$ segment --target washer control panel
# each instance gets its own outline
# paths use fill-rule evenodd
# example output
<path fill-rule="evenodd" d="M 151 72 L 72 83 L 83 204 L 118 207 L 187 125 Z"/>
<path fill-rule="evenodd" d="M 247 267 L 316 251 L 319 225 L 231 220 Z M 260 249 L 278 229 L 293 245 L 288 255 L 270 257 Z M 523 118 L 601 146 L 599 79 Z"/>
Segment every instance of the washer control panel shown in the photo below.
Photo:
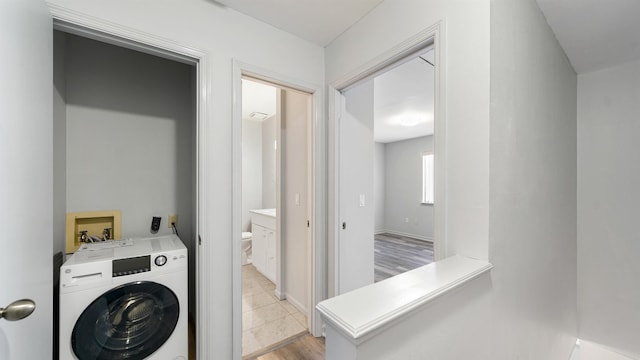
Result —
<path fill-rule="evenodd" d="M 147 255 L 145 256 L 133 257 L 129 258 L 115 259 L 112 262 L 112 276 L 115 277 L 123 276 L 141 273 L 150 271 L 151 267 L 150 261 L 151 255 Z"/>
<path fill-rule="evenodd" d="M 167 262 L 167 257 L 164 255 L 158 255 L 160 256 L 156 256 L 154 262 L 156 266 L 162 266 L 166 264 Z"/>

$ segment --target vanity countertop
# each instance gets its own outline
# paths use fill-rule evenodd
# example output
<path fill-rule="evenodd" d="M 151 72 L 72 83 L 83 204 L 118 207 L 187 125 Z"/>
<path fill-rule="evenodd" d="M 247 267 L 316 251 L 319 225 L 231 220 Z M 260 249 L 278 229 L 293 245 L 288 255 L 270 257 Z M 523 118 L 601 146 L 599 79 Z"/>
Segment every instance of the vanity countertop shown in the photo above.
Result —
<path fill-rule="evenodd" d="M 275 218 L 276 216 L 276 209 L 274 208 L 270 208 L 272 209 L 259 209 L 249 210 L 250 212 L 262 215 L 269 216 Z"/>
<path fill-rule="evenodd" d="M 250 210 L 252 226 L 252 231 L 256 231 L 253 229 L 254 225 L 258 225 L 274 231 L 275 231 L 276 227 L 276 208 L 272 209 L 260 209 Z"/>

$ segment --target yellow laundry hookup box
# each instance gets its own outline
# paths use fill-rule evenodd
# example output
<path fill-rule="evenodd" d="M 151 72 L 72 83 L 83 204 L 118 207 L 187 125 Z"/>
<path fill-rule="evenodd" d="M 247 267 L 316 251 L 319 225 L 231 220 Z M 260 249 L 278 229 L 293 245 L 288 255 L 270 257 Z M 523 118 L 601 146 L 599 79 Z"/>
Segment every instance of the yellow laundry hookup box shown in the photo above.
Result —
<path fill-rule="evenodd" d="M 111 239 L 121 239 L 121 212 L 118 210 L 112 210 L 110 211 L 72 212 L 66 214 L 66 253 L 73 253 L 80 247 L 81 243 L 80 237 L 82 231 L 86 231 L 87 236 L 96 236 L 103 239 L 105 229 L 111 229 Z"/>

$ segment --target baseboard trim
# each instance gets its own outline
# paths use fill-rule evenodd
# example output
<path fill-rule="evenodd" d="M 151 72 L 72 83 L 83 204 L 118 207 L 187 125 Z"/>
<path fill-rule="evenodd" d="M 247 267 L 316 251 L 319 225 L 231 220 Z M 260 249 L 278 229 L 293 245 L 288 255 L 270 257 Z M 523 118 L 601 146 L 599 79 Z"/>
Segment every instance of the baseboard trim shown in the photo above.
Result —
<path fill-rule="evenodd" d="M 283 300 L 285 299 L 285 295 L 282 293 L 276 288 L 274 291 L 274 293 L 275 297 L 279 300 Z"/>
<path fill-rule="evenodd" d="M 305 306 L 302 305 L 300 301 L 288 294 L 286 294 L 286 300 L 293 306 L 308 317 L 308 312 Z"/>
<path fill-rule="evenodd" d="M 420 240 L 424 241 L 433 242 L 433 238 L 421 235 L 409 233 L 385 229 L 387 230 L 383 230 L 377 231 L 373 234 L 379 235 L 377 234 L 388 233 L 394 235 L 409 237 Z"/>

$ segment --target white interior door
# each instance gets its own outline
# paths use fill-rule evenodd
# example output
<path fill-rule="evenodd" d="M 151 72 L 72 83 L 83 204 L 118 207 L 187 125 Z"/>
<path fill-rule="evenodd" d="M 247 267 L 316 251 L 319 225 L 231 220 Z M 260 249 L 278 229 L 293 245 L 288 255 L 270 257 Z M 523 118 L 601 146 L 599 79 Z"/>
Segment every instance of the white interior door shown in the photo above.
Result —
<path fill-rule="evenodd" d="M 2 0 L 0 4 L 0 45 L 2 52 L 0 59 L 1 78 L 0 85 L 0 172 L 0 243 L 2 247 L 0 265 L 1 287 L 0 294 L 0 308 L 20 299 L 32 299 L 36 305 L 35 311 L 29 316 L 17 321 L 0 320 L 0 359 L 10 360 L 25 359 L 51 359 L 52 350 L 52 193 L 52 20 L 44 0 Z"/>
<path fill-rule="evenodd" d="M 339 169 L 339 221 L 338 244 L 337 295 L 373 283 L 374 279 L 374 246 L 373 165 L 374 161 L 373 120 L 373 80 L 337 96 L 336 105 L 338 109 L 339 149 L 338 155 Z"/>
<path fill-rule="evenodd" d="M 307 222 L 310 218 L 308 211 L 309 198 L 307 193 L 308 159 L 308 135 L 307 131 L 311 104 L 311 95 L 287 89 L 282 92 L 281 147 L 283 153 L 282 182 L 283 225 L 284 263 L 285 274 L 284 278 L 286 295 L 287 300 L 308 314 L 309 264 L 309 250 L 310 246 L 308 232 Z"/>

